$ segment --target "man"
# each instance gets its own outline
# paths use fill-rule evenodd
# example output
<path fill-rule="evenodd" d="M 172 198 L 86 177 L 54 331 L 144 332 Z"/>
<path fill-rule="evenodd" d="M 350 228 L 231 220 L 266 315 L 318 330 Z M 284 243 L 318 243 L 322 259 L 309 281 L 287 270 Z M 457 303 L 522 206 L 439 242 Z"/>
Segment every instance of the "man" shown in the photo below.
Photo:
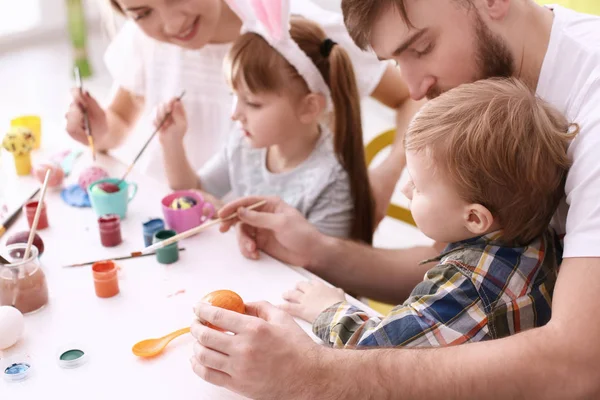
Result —
<path fill-rule="evenodd" d="M 597 154 L 600 138 L 600 19 L 557 7 L 544 9 L 531 0 L 342 0 L 346 25 L 359 47 L 371 47 L 381 59 L 394 59 L 401 69 L 413 99 L 433 97 L 462 83 L 492 76 L 517 76 L 582 128 L 568 150 L 573 163 L 565 185 L 566 198 L 555 216 L 557 230 L 565 232 L 563 260 L 553 296 L 553 315 L 548 325 L 499 340 L 438 349 L 331 350 L 312 343 L 287 314 L 267 303 L 250 304 L 246 316 L 200 304 L 195 308 L 198 318 L 234 332 L 235 336 L 222 334 L 196 322 L 191 330 L 198 341 L 192 363 L 195 372 L 205 380 L 254 398 L 331 399 L 335 398 L 558 399 L 600 399 L 600 319 L 596 316 L 600 279 L 600 163 Z M 432 248 L 381 250 L 321 235 L 289 207 L 275 199 L 271 199 L 259 212 L 240 209 L 240 220 L 244 223 L 239 245 L 246 256 L 255 257 L 257 248 L 294 265 L 303 265 L 337 285 L 373 297 L 400 303 L 424 274 L 416 262 L 438 253 Z M 258 200 L 251 198 L 237 201 L 222 209 L 223 217 Z"/>

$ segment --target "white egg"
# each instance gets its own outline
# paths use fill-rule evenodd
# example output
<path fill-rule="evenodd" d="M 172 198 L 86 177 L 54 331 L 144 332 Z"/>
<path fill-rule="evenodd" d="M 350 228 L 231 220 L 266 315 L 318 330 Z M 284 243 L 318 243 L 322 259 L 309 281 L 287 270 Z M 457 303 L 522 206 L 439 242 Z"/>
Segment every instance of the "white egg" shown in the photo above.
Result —
<path fill-rule="evenodd" d="M 22 312 L 11 306 L 0 306 L 0 350 L 6 349 L 14 345 L 20 338 L 24 329 L 24 318 Z"/>

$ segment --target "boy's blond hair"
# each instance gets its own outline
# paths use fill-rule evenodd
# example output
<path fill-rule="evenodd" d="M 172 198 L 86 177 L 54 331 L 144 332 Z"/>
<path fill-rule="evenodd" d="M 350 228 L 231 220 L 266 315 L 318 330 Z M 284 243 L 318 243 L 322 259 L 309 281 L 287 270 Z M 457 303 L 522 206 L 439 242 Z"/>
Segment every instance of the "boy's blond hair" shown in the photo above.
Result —
<path fill-rule="evenodd" d="M 564 183 L 570 163 L 567 154 L 568 145 L 578 130 L 577 125 L 570 124 L 560 112 L 539 98 L 523 83 L 515 79 L 494 78 L 460 86 L 445 93 L 424 105 L 409 126 L 405 139 L 406 151 L 425 151 L 431 155 L 436 172 L 441 174 L 453 184 L 461 198 L 467 202 L 480 204 L 486 207 L 500 223 L 504 231 L 503 242 L 513 245 L 525 245 L 540 235 L 546 230 L 564 192 Z"/>

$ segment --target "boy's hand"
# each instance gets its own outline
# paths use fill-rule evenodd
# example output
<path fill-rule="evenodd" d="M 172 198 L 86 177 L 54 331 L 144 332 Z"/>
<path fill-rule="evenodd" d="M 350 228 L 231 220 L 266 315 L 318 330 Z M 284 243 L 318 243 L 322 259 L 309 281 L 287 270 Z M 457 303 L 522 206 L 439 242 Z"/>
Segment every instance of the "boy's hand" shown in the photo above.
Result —
<path fill-rule="evenodd" d="M 187 130 L 187 119 L 184 107 L 180 100 L 178 98 L 174 98 L 166 103 L 161 104 L 157 109 L 156 115 L 153 123 L 156 129 L 159 129 L 159 139 L 163 145 L 170 143 L 181 143 Z M 167 118 L 170 111 L 171 113 Z"/>
<path fill-rule="evenodd" d="M 309 281 L 311 282 L 303 281 L 298 283 L 295 289 L 284 293 L 283 297 L 286 302 L 279 307 L 294 316 L 301 318 L 313 324 L 319 314 L 329 307 L 340 302 L 345 301 L 345 295 L 342 289 L 331 287 L 320 281 L 316 280 Z"/>

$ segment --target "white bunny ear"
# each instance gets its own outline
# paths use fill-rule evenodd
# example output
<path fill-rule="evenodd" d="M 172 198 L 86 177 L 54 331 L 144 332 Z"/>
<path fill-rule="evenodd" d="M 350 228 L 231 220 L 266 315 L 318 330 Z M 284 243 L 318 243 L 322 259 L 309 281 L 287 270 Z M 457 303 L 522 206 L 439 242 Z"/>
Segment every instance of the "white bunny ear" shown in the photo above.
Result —
<path fill-rule="evenodd" d="M 289 0 L 249 0 L 254 10 L 254 13 L 258 21 L 260 21 L 271 37 L 276 41 L 281 41 L 289 29 Z"/>
<path fill-rule="evenodd" d="M 322 94 L 326 97 L 328 111 L 332 111 L 332 102 L 329 88 L 322 75 L 313 62 L 300 48 L 290 35 L 290 0 L 225 0 L 229 6 L 243 22 L 242 33 L 253 32 L 261 36 L 291 64 L 295 67 L 299 74 L 303 77 L 311 91 Z"/>

